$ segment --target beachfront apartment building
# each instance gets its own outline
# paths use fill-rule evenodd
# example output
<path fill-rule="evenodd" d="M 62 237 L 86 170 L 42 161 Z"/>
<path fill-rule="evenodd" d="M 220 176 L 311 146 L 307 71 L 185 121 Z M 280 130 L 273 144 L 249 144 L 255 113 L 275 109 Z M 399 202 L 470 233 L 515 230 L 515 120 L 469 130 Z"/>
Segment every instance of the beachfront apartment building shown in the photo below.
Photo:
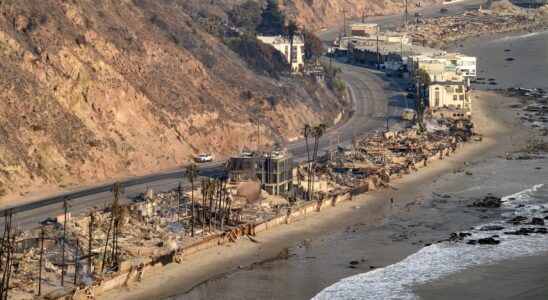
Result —
<path fill-rule="evenodd" d="M 470 97 L 465 77 L 455 72 L 434 70 L 427 71 L 431 81 L 431 83 L 428 88 L 428 106 L 432 108 L 438 107 L 442 107 L 461 110 L 464 109 L 466 116 L 471 116 L 472 112 L 471 98 Z"/>
<path fill-rule="evenodd" d="M 467 56 L 460 53 L 455 53 L 437 52 L 439 53 L 425 54 L 409 57 L 409 62 L 408 71 L 412 74 L 419 69 L 425 69 L 436 65 L 437 69 L 441 64 L 446 72 L 454 72 L 464 77 L 468 87 L 470 78 L 476 76 L 476 57 Z"/>
<path fill-rule="evenodd" d="M 456 72 L 457 73 L 465 77 L 465 78 L 470 77 L 476 77 L 476 57 L 469 56 L 459 53 L 446 53 L 440 56 L 440 58 L 445 60 L 447 64 L 453 66 Z"/>
<path fill-rule="evenodd" d="M 291 64 L 292 71 L 299 71 L 304 69 L 305 55 L 305 47 L 303 38 L 300 36 L 295 36 L 293 40 L 292 57 L 290 62 L 290 57 L 289 53 L 291 45 L 289 40 L 281 36 L 257 36 L 257 38 L 263 42 L 272 46 L 280 52 L 285 56 L 288 63 Z"/>

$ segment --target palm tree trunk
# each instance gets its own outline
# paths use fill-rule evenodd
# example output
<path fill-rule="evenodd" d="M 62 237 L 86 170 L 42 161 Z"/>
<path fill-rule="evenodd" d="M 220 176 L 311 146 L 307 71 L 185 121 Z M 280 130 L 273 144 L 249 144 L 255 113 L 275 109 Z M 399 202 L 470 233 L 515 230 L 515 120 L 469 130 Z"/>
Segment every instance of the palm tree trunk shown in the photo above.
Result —
<path fill-rule="evenodd" d="M 92 272 L 91 273 L 92 261 L 92 233 L 94 225 L 93 222 L 94 221 L 93 217 L 90 212 L 89 234 L 88 249 L 88 270 L 90 278 L 91 278 Z"/>
<path fill-rule="evenodd" d="M 194 237 L 194 181 L 191 181 L 191 236 Z"/>
<path fill-rule="evenodd" d="M 77 282 L 78 266 L 78 256 L 79 240 L 77 236 L 76 239 L 76 247 L 75 251 L 74 268 L 74 283 L 76 286 Z"/>
<path fill-rule="evenodd" d="M 311 166 L 310 150 L 309 148 L 308 135 L 305 135 L 305 139 L 307 150 L 308 166 L 307 185 L 307 200 L 310 200 L 310 189 L 311 183 L 310 185 L 311 180 L 310 176 Z"/>
<path fill-rule="evenodd" d="M 62 257 L 61 276 L 61 286 L 64 286 L 65 262 L 65 255 L 66 235 L 66 231 L 67 211 L 67 206 L 65 202 L 64 208 L 63 237 L 62 243 L 63 241 L 62 250 Z"/>
<path fill-rule="evenodd" d="M 311 172 L 312 176 L 311 194 L 311 198 L 313 199 L 314 191 L 315 173 L 315 166 L 317 158 L 317 154 L 319 143 L 319 138 L 315 138 L 314 151 L 313 155 L 312 168 Z"/>
<path fill-rule="evenodd" d="M 110 234 L 112 227 L 113 223 L 113 219 L 112 212 L 111 213 L 111 218 L 109 224 L 109 229 L 108 227 L 107 233 L 104 250 L 103 253 L 103 259 L 101 269 L 101 273 L 100 273 L 102 276 L 106 262 L 107 253 L 107 249 L 109 241 Z"/>
<path fill-rule="evenodd" d="M 290 38 L 290 43 L 289 60 L 290 60 L 289 67 L 289 73 L 291 76 L 293 69 L 292 71 L 292 67 L 293 61 L 292 63 L 293 53 L 293 35 L 291 35 Z"/>

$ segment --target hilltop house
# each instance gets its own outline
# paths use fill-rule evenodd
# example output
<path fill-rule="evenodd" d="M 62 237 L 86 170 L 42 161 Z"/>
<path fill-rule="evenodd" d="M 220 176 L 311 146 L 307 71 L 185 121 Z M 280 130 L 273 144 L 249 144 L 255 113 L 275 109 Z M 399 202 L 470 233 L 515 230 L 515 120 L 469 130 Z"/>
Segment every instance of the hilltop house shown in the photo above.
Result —
<path fill-rule="evenodd" d="M 286 58 L 288 63 L 291 63 L 291 67 L 293 71 L 299 71 L 304 68 L 305 54 L 305 47 L 304 43 L 303 38 L 299 36 L 295 36 L 293 41 L 292 58 L 292 62 L 289 61 L 290 58 L 289 53 L 290 44 L 289 40 L 281 36 L 257 36 L 257 38 L 263 42 L 272 46 L 282 53 Z"/>

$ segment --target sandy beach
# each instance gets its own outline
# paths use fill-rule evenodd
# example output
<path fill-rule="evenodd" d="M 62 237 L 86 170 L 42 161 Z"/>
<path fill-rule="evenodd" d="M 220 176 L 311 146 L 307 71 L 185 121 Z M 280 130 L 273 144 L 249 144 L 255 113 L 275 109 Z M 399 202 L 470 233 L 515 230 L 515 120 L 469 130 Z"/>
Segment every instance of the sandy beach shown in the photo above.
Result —
<path fill-rule="evenodd" d="M 257 236 L 258 244 L 242 238 L 235 243 L 209 249 L 186 257 L 183 263 L 169 265 L 140 283 L 102 295 L 101 299 L 154 299 L 171 297 L 175 299 L 244 298 L 296 299 L 309 298 L 339 279 L 397 262 L 420 249 L 425 245 L 447 237 L 451 232 L 465 229 L 495 215 L 493 211 L 481 211 L 465 208 L 471 201 L 491 193 L 501 196 L 512 194 L 548 179 L 548 170 L 545 158 L 532 160 L 506 160 L 504 155 L 523 148 L 532 140 L 538 138 L 540 130 L 523 126 L 517 119 L 518 110 L 507 106 L 517 102 L 514 98 L 503 97 L 491 92 L 475 91 L 475 130 L 483 135 L 482 142 L 474 141 L 461 146 L 456 154 L 391 183 L 392 188 L 357 196 L 354 200 L 268 231 Z M 361 262 L 354 268 L 349 268 L 349 262 L 355 260 Z"/>

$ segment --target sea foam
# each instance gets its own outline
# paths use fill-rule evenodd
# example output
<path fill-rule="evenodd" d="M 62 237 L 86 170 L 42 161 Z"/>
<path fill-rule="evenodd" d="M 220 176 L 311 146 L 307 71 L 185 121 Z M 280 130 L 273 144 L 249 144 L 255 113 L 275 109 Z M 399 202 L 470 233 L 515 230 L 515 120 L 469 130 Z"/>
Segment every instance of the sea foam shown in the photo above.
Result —
<path fill-rule="evenodd" d="M 365 273 L 346 278 L 324 289 L 312 299 L 318 300 L 327 299 L 415 299 L 419 298 L 412 291 L 412 286 L 439 279 L 475 266 L 492 264 L 501 261 L 523 256 L 533 255 L 542 252 L 548 251 L 548 235 L 532 234 L 528 236 L 514 235 L 504 235 L 503 231 L 512 231 L 520 227 L 525 227 L 530 225 L 511 225 L 502 220 L 478 226 L 475 228 L 480 228 L 487 225 L 500 225 L 506 228 L 501 231 L 482 231 L 478 229 L 469 232 L 473 235 L 460 242 L 442 242 L 425 247 L 401 261 L 392 265 Z M 535 217 L 542 217 L 542 211 L 546 210 L 548 195 L 548 185 L 538 185 L 532 188 L 504 198 L 503 208 L 507 212 L 501 215 L 507 218 L 520 215 L 530 218 Z M 465 240 L 489 237 L 495 234 L 501 236 L 496 238 L 502 242 L 498 245 L 467 245 Z"/>

